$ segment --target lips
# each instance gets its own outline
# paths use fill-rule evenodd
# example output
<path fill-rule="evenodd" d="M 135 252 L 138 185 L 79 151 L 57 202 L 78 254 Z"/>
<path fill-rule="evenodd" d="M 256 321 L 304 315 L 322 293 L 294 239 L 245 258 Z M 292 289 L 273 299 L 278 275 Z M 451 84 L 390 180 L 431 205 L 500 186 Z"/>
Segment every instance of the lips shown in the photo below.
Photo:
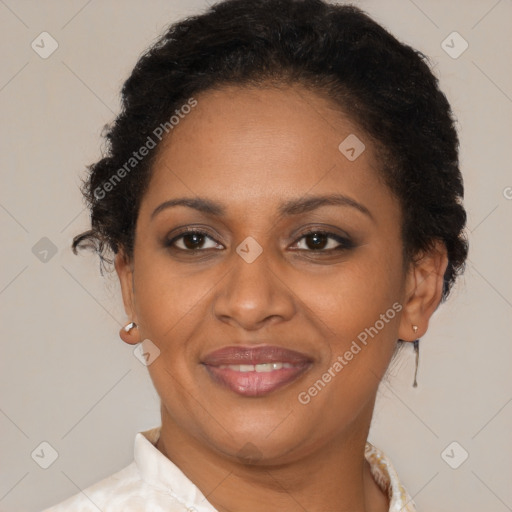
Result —
<path fill-rule="evenodd" d="M 210 353 L 203 358 L 202 363 L 210 376 L 216 382 L 240 395 L 253 397 L 265 395 L 299 378 L 312 365 L 312 359 L 302 353 L 276 346 L 263 345 L 265 346 L 228 346 Z"/>

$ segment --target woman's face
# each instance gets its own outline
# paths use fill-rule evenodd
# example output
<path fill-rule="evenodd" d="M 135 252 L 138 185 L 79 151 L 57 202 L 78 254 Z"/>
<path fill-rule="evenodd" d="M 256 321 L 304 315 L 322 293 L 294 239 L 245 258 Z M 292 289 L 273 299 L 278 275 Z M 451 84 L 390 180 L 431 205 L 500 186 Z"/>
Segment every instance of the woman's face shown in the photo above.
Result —
<path fill-rule="evenodd" d="M 298 86 L 275 89 L 226 88 L 197 95 L 197 105 L 173 128 L 160 150 L 148 189 L 143 198 L 136 227 L 133 267 L 118 265 L 127 312 L 138 325 L 140 340 L 149 340 L 161 352 L 147 368 L 162 401 L 163 423 L 220 454 L 282 462 L 303 456 L 342 437 L 366 436 L 377 389 L 395 348 L 409 281 L 403 270 L 400 209 L 396 199 L 377 176 L 378 159 L 369 138 L 325 100 Z M 187 198 L 190 205 L 166 203 Z"/>

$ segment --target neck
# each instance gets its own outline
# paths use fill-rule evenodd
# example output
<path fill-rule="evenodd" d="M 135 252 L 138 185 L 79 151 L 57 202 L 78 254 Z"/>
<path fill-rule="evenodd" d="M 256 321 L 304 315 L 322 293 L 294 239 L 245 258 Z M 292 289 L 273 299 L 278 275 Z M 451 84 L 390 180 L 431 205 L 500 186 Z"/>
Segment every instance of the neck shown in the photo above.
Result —
<path fill-rule="evenodd" d="M 264 502 L 266 512 L 305 512 L 333 512 L 389 512 L 389 500 L 371 476 L 370 467 L 364 456 L 364 450 L 373 410 L 373 402 L 361 417 L 347 430 L 323 445 L 318 446 L 307 455 L 291 463 L 283 464 L 243 464 L 210 448 L 178 427 L 162 408 L 162 431 L 156 447 L 184 472 L 186 476 L 199 488 L 209 502 L 220 512 L 231 512 L 239 510 L 246 512 L 259 512 Z"/>

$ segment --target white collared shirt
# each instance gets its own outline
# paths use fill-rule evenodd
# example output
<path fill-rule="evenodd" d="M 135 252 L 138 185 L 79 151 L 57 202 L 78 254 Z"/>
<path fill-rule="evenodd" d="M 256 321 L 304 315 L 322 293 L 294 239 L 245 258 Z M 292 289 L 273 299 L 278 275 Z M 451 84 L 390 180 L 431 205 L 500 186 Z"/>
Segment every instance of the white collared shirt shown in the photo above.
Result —
<path fill-rule="evenodd" d="M 217 512 L 191 480 L 170 460 L 159 451 L 155 446 L 160 434 L 160 427 L 136 434 L 134 445 L 134 461 L 123 469 L 87 488 L 83 491 L 52 507 L 41 512 L 139 512 L 143 510 L 154 512 Z M 379 486 L 388 495 L 390 502 L 389 512 L 417 512 L 414 502 L 399 481 L 398 476 L 390 460 L 377 448 L 367 441 L 365 449 L 365 456 L 370 465 L 372 475 Z"/>

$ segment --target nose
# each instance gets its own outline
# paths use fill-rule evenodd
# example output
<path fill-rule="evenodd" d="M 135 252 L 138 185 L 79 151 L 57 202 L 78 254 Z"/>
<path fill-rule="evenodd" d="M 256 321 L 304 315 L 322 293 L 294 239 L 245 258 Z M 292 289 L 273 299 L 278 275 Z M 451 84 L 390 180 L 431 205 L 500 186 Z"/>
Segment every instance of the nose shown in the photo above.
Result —
<path fill-rule="evenodd" d="M 279 269 L 277 265 L 272 265 L 268 255 L 264 251 L 261 255 L 250 263 L 243 259 L 238 253 L 234 252 L 232 256 L 233 262 L 230 270 L 220 284 L 214 299 L 213 308 L 215 316 L 222 321 L 242 328 L 249 331 L 260 329 L 268 324 L 289 321 L 296 312 L 296 304 L 292 290 L 284 281 L 283 273 Z"/>

